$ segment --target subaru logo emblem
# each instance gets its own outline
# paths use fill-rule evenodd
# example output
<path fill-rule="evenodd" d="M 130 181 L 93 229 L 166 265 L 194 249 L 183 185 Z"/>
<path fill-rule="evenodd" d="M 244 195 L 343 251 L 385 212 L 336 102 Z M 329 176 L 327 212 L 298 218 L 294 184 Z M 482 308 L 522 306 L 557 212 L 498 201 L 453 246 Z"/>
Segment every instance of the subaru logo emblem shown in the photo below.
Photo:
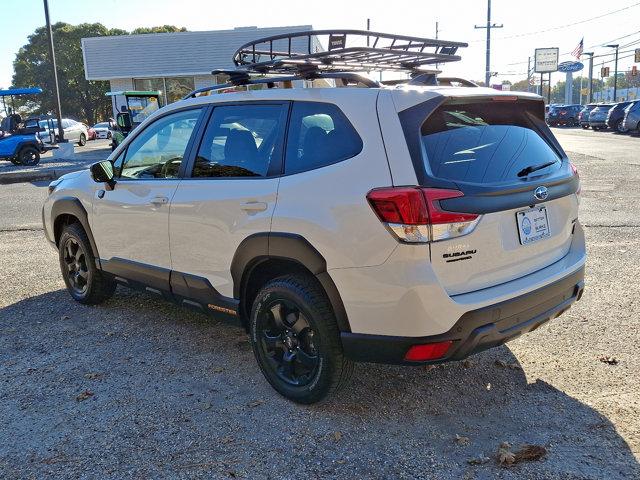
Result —
<path fill-rule="evenodd" d="M 544 186 L 538 186 L 534 191 L 534 197 L 539 200 L 544 200 L 547 198 L 548 194 L 548 189 Z"/>

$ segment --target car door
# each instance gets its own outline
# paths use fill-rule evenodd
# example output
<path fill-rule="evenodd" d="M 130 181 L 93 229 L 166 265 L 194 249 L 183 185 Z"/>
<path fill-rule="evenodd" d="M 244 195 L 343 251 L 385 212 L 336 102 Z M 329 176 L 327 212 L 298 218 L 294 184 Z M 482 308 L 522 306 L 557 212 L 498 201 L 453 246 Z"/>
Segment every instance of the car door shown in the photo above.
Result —
<path fill-rule="evenodd" d="M 136 280 L 155 288 L 168 291 L 169 270 L 171 266 L 169 248 L 169 205 L 179 183 L 182 173 L 182 161 L 190 150 L 195 128 L 203 109 L 198 107 L 173 112 L 160 117 L 137 133 L 114 163 L 116 182 L 112 190 L 104 185 L 96 189 L 93 204 L 92 229 L 104 269 L 127 279 Z"/>
<path fill-rule="evenodd" d="M 173 270 L 175 274 L 185 273 L 203 280 L 220 294 L 227 297 L 233 297 L 233 283 L 230 268 L 236 250 L 241 242 L 253 233 L 270 232 L 270 224 L 276 201 L 278 184 L 282 163 L 284 131 L 288 109 L 288 102 L 270 102 L 222 105 L 214 107 L 193 163 L 188 169 L 186 177 L 179 185 L 171 203 L 170 226 L 170 244 Z"/>

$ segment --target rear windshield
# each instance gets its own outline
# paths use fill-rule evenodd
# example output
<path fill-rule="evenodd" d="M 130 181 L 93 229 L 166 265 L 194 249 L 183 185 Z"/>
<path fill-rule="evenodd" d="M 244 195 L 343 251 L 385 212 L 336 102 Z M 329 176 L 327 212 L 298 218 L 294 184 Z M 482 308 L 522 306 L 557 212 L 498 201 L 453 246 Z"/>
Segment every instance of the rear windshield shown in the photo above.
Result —
<path fill-rule="evenodd" d="M 560 167 L 560 156 L 540 134 L 536 126 L 536 115 L 519 102 L 475 102 L 466 104 L 443 104 L 423 124 L 421 130 L 425 166 L 432 176 L 452 181 L 475 183 L 489 183 L 509 181 L 520 178 L 517 174 L 525 168 L 550 163 L 551 165 L 536 172 L 539 176 Z"/>

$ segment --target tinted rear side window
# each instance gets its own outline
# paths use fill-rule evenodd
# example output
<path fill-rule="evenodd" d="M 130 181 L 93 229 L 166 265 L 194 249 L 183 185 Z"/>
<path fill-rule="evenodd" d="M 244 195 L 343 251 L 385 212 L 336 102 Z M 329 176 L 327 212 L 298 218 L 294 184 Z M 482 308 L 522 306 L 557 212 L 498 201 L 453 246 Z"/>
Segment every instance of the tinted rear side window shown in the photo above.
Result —
<path fill-rule="evenodd" d="M 342 161 L 357 155 L 362 149 L 362 140 L 346 117 L 336 105 L 326 103 L 306 102 L 295 102 L 292 110 L 285 163 L 285 173 L 290 174 L 314 169 Z"/>
<path fill-rule="evenodd" d="M 425 166 L 432 176 L 452 181 L 475 183 L 492 183 L 510 181 L 518 178 L 517 173 L 529 166 L 534 166 L 550 162 L 557 162 L 538 173 L 543 174 L 560 167 L 560 156 L 542 137 L 534 123 L 534 116 L 521 105 L 511 102 L 475 102 L 466 104 L 445 104 L 438 108 L 422 125 L 421 132 Z"/>

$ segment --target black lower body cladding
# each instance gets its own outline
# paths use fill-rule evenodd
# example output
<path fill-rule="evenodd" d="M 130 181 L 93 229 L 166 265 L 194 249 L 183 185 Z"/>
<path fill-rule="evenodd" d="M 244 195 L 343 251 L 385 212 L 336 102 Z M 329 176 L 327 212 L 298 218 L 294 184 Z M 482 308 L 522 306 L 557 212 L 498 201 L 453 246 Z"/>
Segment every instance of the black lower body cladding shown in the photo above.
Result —
<path fill-rule="evenodd" d="M 584 288 L 584 266 L 577 271 L 556 282 L 521 296 L 493 305 L 469 312 L 463 315 L 449 331 L 439 335 L 423 337 L 406 337 L 384 336 L 342 332 L 341 336 L 345 355 L 354 361 L 392 364 L 414 365 L 424 363 L 439 363 L 466 358 L 471 355 L 502 344 L 523 334 L 534 330 L 544 323 L 562 314 L 576 301 L 580 299 Z M 444 357 L 433 361 L 421 362 L 405 361 L 405 354 L 412 345 L 451 341 L 452 345 Z"/>

